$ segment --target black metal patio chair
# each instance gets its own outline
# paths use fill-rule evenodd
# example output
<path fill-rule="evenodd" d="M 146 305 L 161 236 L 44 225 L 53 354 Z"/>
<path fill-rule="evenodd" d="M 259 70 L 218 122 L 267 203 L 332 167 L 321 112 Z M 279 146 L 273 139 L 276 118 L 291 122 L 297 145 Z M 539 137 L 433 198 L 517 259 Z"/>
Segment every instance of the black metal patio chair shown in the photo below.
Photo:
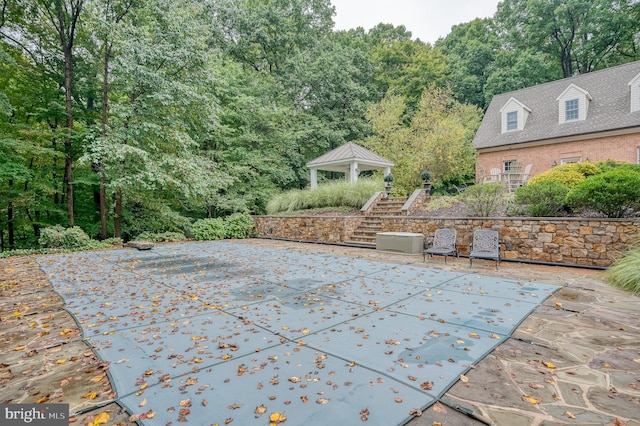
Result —
<path fill-rule="evenodd" d="M 469 256 L 470 262 L 471 267 L 473 258 L 491 259 L 496 261 L 496 269 L 498 269 L 500 260 L 499 247 L 499 236 L 498 231 L 492 230 L 475 230 L 473 237 L 473 242 L 470 248 L 470 252 Z"/>
<path fill-rule="evenodd" d="M 458 257 L 458 251 L 456 246 L 457 232 L 455 229 L 449 229 L 445 228 L 436 230 L 433 238 L 433 242 L 430 247 L 423 252 L 423 262 L 426 261 L 426 257 L 427 253 L 431 257 L 434 255 L 443 255 L 445 260 L 445 265 L 447 262 L 447 256 L 454 256 Z"/>

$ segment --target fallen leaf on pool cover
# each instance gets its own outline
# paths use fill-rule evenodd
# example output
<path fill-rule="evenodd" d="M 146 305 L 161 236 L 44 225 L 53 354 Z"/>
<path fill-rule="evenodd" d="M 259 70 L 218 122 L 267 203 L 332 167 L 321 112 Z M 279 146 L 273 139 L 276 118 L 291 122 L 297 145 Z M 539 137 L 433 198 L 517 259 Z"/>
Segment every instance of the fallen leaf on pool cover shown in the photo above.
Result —
<path fill-rule="evenodd" d="M 577 418 L 576 417 L 574 414 L 569 411 L 567 411 L 563 414 L 567 417 L 573 419 Z"/>
<path fill-rule="evenodd" d="M 426 390 L 431 390 L 433 387 L 433 382 L 429 381 L 425 381 L 420 385 L 421 389 Z"/>
<path fill-rule="evenodd" d="M 422 415 L 423 414 L 421 410 L 417 408 L 414 408 L 410 410 L 409 415 L 414 415 L 418 417 Z"/>
<path fill-rule="evenodd" d="M 555 369 L 556 367 L 553 363 L 544 361 L 542 361 L 543 365 L 544 365 L 548 368 L 551 369 Z"/>
<path fill-rule="evenodd" d="M 255 411 L 254 409 L 255 414 L 264 414 L 267 410 L 267 409 L 262 403 L 260 406 L 256 407 Z"/>
<path fill-rule="evenodd" d="M 283 414 L 276 412 L 274 412 L 270 414 L 269 419 L 272 424 L 276 424 L 284 422 L 287 420 L 287 417 Z"/>
<path fill-rule="evenodd" d="M 179 402 L 179 406 L 185 407 L 189 407 L 191 406 L 191 402 L 190 399 L 184 399 Z"/>
<path fill-rule="evenodd" d="M 538 404 L 541 402 L 539 398 L 534 397 L 526 395 L 523 395 L 522 398 L 523 401 L 528 402 L 532 404 Z"/>
<path fill-rule="evenodd" d="M 97 426 L 102 424 L 106 424 L 109 421 L 110 417 L 108 413 L 107 412 L 103 412 L 96 416 L 93 421 L 88 425 L 91 426 Z"/>
<path fill-rule="evenodd" d="M 367 421 L 370 413 L 368 409 L 369 408 L 366 408 L 360 411 L 361 419 L 363 421 Z"/>
<path fill-rule="evenodd" d="M 460 381 L 464 383 L 467 383 L 469 379 L 468 378 L 468 377 L 463 374 L 461 374 L 460 377 Z"/>

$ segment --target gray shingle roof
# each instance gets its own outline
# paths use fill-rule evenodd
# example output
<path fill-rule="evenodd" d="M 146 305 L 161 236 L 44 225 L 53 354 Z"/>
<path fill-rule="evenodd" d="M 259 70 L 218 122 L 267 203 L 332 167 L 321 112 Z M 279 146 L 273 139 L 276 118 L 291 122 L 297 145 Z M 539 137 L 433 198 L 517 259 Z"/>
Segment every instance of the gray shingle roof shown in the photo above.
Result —
<path fill-rule="evenodd" d="M 307 167 L 311 168 L 314 167 L 332 166 L 348 164 L 354 161 L 361 165 L 366 165 L 379 167 L 390 167 L 395 164 L 387 159 L 378 155 L 363 147 L 352 142 L 349 142 L 307 163 Z M 365 170 L 366 168 L 360 167 L 360 170 Z"/>
<path fill-rule="evenodd" d="M 474 145 L 477 149 L 488 148 L 559 138 L 640 126 L 640 111 L 630 113 L 630 87 L 628 83 L 640 73 L 640 60 L 626 64 L 606 69 L 494 96 L 474 139 Z M 587 120 L 559 124 L 559 103 L 557 98 L 572 83 L 588 91 L 592 98 L 589 105 Z M 502 133 L 500 108 L 512 97 L 531 109 L 523 130 Z"/>

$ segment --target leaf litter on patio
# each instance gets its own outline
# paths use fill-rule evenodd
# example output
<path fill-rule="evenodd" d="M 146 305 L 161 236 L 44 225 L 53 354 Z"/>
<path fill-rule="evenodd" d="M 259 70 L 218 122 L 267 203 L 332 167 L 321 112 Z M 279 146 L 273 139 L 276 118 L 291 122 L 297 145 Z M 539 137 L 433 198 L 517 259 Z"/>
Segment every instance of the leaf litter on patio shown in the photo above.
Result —
<path fill-rule="evenodd" d="M 115 390 L 115 399 L 129 409 L 132 419 L 143 424 L 167 424 L 173 422 L 263 424 L 325 424 L 329 415 L 334 423 L 369 421 L 379 424 L 401 424 L 430 406 L 475 363 L 508 336 L 524 317 L 557 288 L 551 285 L 531 283 L 332 256 L 317 256 L 284 250 L 270 250 L 241 243 L 219 242 L 159 246 L 150 251 L 116 250 L 40 257 L 40 264 L 82 328 L 88 342 L 109 365 L 108 373 Z"/>

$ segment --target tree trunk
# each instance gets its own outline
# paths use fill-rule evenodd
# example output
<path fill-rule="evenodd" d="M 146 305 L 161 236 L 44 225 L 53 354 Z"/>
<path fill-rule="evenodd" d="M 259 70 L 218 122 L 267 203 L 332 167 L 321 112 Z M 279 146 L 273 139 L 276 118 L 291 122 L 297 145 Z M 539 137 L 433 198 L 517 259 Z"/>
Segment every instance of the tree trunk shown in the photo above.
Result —
<path fill-rule="evenodd" d="M 122 238 L 121 215 L 122 217 L 122 191 L 119 187 L 116 191 L 116 197 L 114 211 L 114 238 Z"/>
<path fill-rule="evenodd" d="M 74 205 L 73 182 L 72 171 L 73 161 L 71 149 L 72 145 L 71 136 L 73 129 L 72 94 L 73 60 L 71 47 L 73 43 L 69 42 L 64 47 L 65 75 L 64 83 L 65 91 L 66 125 L 68 133 L 64 142 L 66 154 L 65 159 L 65 174 L 64 178 L 66 185 L 67 209 L 70 228 L 74 226 Z"/>
<path fill-rule="evenodd" d="M 103 139 L 106 139 L 107 133 L 106 129 L 108 113 L 108 87 L 109 63 L 112 47 L 112 43 L 109 43 L 105 38 L 105 49 L 103 61 L 103 75 L 102 98 L 101 125 L 101 135 Z M 101 235 L 102 239 L 107 239 L 107 226 L 106 203 L 106 192 L 105 183 L 106 179 L 102 162 L 99 165 L 100 180 L 99 199 L 101 230 Z"/>
<path fill-rule="evenodd" d="M 8 241 L 9 249 L 12 250 L 15 246 L 14 222 L 13 211 L 13 203 L 11 200 L 8 202 L 7 213 L 7 219 Z M 13 185 L 13 180 L 10 179 L 8 182 L 10 189 Z"/>

